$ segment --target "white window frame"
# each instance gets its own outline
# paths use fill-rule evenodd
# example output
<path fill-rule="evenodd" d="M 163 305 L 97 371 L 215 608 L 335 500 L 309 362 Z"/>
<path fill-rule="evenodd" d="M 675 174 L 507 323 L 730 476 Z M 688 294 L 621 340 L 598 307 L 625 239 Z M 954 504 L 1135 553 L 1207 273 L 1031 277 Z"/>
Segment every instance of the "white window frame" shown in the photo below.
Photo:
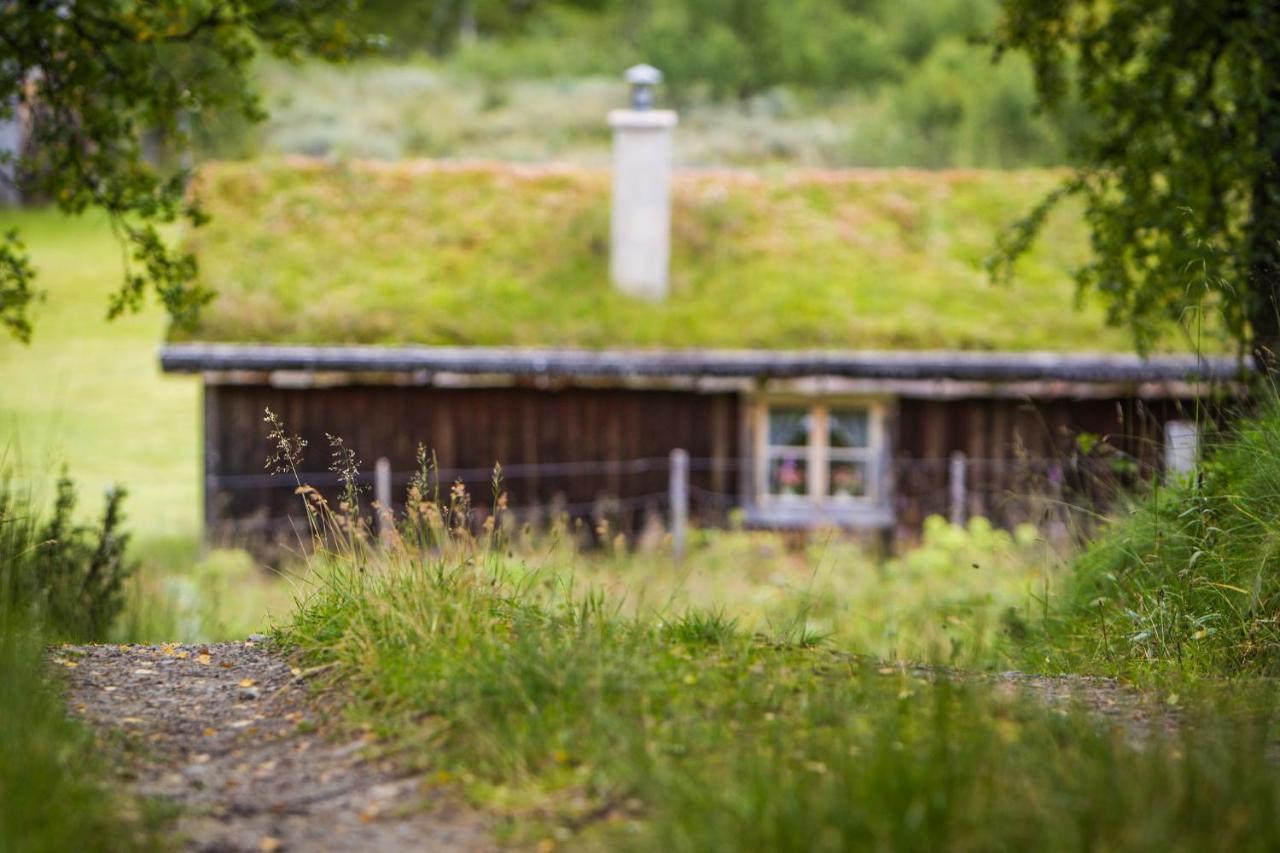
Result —
<path fill-rule="evenodd" d="M 802 506 L 837 512 L 844 510 L 856 511 L 885 504 L 888 499 L 887 471 L 885 463 L 887 402 L 880 399 L 788 396 L 765 396 L 756 401 L 754 416 L 754 496 L 756 504 L 762 508 L 791 508 Z M 769 489 L 769 470 L 770 450 L 774 445 L 769 444 L 769 417 L 771 409 L 808 409 L 811 424 L 806 452 L 806 493 L 802 496 L 775 495 Z M 831 411 L 862 409 L 868 413 L 868 444 L 866 448 L 837 450 L 835 457 L 829 445 L 829 420 Z M 867 474 L 867 492 L 861 496 L 829 496 L 830 463 L 834 457 L 865 461 Z"/>

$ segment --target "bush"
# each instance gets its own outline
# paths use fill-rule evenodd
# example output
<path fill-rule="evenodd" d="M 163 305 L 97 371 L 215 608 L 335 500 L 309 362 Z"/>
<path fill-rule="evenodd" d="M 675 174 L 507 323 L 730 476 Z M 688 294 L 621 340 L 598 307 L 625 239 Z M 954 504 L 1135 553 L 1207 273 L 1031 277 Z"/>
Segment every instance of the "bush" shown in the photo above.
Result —
<path fill-rule="evenodd" d="M 1127 509 L 1076 561 L 1075 572 L 1056 640 L 1085 663 L 1120 668 L 1172 668 L 1196 674 L 1253 673 L 1276 675 L 1280 668 L 1280 401 L 1270 400 L 1256 417 L 1241 422 L 1227 435 L 1212 442 L 1197 475 L 1158 486 Z"/>
<path fill-rule="evenodd" d="M 42 522 L 34 512 L 29 495 L 14 490 L 6 481 L 0 483 L 0 607 L 24 613 L 41 623 L 53 638 L 75 641 L 102 640 L 124 607 L 123 582 L 132 570 L 124 555 L 129 536 L 122 530 L 124 490 L 116 487 L 108 492 L 101 520 L 94 526 L 73 521 L 77 499 L 74 484 L 64 475 L 59 481 L 51 516 Z"/>

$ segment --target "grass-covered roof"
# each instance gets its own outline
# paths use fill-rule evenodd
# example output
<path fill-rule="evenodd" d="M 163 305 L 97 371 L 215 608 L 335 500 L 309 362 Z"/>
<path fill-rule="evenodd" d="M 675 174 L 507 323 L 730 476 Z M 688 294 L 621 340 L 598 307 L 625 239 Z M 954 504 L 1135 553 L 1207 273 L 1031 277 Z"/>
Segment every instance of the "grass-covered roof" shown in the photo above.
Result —
<path fill-rule="evenodd" d="M 259 342 L 635 347 L 1126 350 L 1131 344 L 1124 330 L 1106 327 L 1097 304 L 1078 305 L 1069 270 L 1086 249 L 1082 228 L 1068 210 L 1056 218 L 1011 285 L 992 284 L 981 267 L 1000 229 L 1030 208 L 1059 178 L 1050 172 L 911 171 L 787 172 L 775 174 L 680 173 L 674 183 L 672 296 L 658 305 L 617 294 L 608 281 L 609 179 L 608 172 L 549 167 L 428 163 L 330 165 L 313 162 L 218 164 L 204 170 L 200 187 L 213 221 L 188 238 L 199 255 L 203 280 L 219 293 L 194 331 L 174 334 L 175 339 Z"/>

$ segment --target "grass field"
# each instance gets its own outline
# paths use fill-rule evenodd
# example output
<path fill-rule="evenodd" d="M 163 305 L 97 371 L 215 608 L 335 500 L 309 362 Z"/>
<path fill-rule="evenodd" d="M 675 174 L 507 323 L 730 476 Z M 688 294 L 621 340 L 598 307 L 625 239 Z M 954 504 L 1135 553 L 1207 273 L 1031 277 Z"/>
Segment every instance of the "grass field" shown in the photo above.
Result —
<path fill-rule="evenodd" d="M 472 799 L 506 818 L 505 831 L 516 844 L 575 849 L 696 850 L 1042 850 L 1265 849 L 1279 842 L 1280 789 L 1265 746 L 1278 718 L 1266 691 L 1237 690 L 1190 704 L 1177 735 L 1164 736 L 1158 725 L 1143 744 L 1124 724 L 1106 725 L 1085 706 L 1046 707 L 1041 699 L 967 680 L 932 682 L 917 671 L 858 658 L 791 624 L 749 627 L 729 611 L 661 606 L 628 614 L 615 596 L 549 570 L 532 573 L 503 546 L 448 536 L 442 552 L 368 550 L 358 543 L 318 559 L 319 583 L 279 638 L 326 666 L 347 705 L 347 723 L 438 783 L 459 785 Z M 925 602 L 920 613 L 943 613 Z"/>
<path fill-rule="evenodd" d="M 7 337 L 0 341 L 0 444 L 19 474 L 47 497 L 60 468 L 64 465 L 85 490 L 84 511 L 97 513 L 99 492 L 113 482 L 128 488 L 130 527 L 142 537 L 194 537 L 198 518 L 198 383 L 191 377 L 165 377 L 160 374 L 156 354 L 166 326 L 163 311 L 151 304 L 137 315 L 106 322 L 107 297 L 121 280 L 121 252 L 103 218 L 71 219 L 51 211 L 0 211 L 0 229 L 21 228 L 48 299 L 36 308 L 34 340 L 27 347 Z"/>
<path fill-rule="evenodd" d="M 202 555 L 199 548 L 199 388 L 195 377 L 161 375 L 156 354 L 167 324 L 162 310 L 151 304 L 141 313 L 106 322 L 107 296 L 121 279 L 120 250 L 103 218 L 68 218 L 52 211 L 0 211 L 0 230 L 18 226 L 28 242 L 47 300 L 36 308 L 34 340 L 28 345 L 0 338 L 0 456 L 18 485 L 29 486 L 39 504 L 51 502 L 55 482 L 64 467 L 80 489 L 79 515 L 87 519 L 101 512 L 103 490 L 117 482 L 130 492 L 124 508 L 140 570 L 129 588 L 131 604 L 114 636 L 129 640 L 208 640 L 237 637 L 265 627 L 268 613 L 288 612 L 291 592 L 253 563 L 244 552 L 218 551 Z"/>

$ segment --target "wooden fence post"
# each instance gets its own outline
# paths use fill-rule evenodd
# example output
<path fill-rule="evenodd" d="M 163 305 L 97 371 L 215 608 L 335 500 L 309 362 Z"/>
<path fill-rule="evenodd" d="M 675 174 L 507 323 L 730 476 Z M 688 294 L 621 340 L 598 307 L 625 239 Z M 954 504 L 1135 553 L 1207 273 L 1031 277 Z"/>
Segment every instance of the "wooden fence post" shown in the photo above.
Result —
<path fill-rule="evenodd" d="M 670 451 L 669 481 L 670 527 L 672 539 L 672 548 L 674 559 L 679 560 L 683 558 L 686 546 L 689 502 L 689 456 L 686 450 L 678 448 Z"/>
<path fill-rule="evenodd" d="M 394 519 L 391 500 L 392 487 L 391 466 L 390 461 L 385 457 L 380 457 L 376 460 L 375 467 L 374 498 L 378 506 L 376 518 L 378 530 L 385 538 L 394 527 Z"/>
<path fill-rule="evenodd" d="M 967 478 L 967 459 L 965 453 L 961 451 L 956 451 L 951 454 L 949 468 L 949 487 L 950 501 L 949 514 L 950 522 L 954 525 L 962 525 L 966 522 Z"/>

